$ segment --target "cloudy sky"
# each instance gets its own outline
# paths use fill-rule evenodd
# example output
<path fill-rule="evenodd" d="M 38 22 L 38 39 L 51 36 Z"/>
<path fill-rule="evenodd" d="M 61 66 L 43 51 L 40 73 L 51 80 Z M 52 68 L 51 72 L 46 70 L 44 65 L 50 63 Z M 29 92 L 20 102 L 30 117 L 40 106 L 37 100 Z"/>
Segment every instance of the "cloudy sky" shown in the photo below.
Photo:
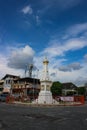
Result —
<path fill-rule="evenodd" d="M 72 82 L 80 86 L 87 82 L 87 1 L 85 0 L 67 0 L 65 3 L 65 0 L 11 0 L 0 0 L 0 78 L 1 78 L 6 74 L 12 74 L 19 75 L 23 77 L 27 66 L 31 64 L 33 64 L 35 67 L 33 74 L 36 75 L 36 70 L 40 69 L 39 70 L 38 73 L 38 77 L 41 77 L 42 68 L 43 66 L 42 62 L 45 56 L 46 57 L 47 57 L 49 61 L 49 71 L 50 77 L 53 81 L 68 82 Z"/>

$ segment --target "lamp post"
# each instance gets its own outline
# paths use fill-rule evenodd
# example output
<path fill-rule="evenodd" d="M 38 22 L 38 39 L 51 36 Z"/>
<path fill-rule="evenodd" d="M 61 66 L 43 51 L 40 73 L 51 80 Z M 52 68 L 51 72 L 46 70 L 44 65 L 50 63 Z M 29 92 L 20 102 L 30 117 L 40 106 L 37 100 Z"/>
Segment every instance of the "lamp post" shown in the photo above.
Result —
<path fill-rule="evenodd" d="M 35 83 L 35 76 L 34 74 L 33 81 L 33 101 L 34 99 L 34 95 Z"/>

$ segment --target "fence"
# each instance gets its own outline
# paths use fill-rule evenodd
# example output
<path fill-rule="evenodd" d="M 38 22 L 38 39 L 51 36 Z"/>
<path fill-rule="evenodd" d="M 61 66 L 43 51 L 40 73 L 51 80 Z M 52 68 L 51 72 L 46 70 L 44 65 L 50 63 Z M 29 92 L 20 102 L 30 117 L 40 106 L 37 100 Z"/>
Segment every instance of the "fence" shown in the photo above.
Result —
<path fill-rule="evenodd" d="M 77 102 L 81 102 L 83 105 L 85 103 L 85 99 L 84 96 L 74 96 L 74 101 Z"/>
<path fill-rule="evenodd" d="M 81 102 L 79 103 L 83 104 L 85 103 L 85 99 L 84 96 L 54 96 L 53 98 L 58 101 L 63 102 Z"/>

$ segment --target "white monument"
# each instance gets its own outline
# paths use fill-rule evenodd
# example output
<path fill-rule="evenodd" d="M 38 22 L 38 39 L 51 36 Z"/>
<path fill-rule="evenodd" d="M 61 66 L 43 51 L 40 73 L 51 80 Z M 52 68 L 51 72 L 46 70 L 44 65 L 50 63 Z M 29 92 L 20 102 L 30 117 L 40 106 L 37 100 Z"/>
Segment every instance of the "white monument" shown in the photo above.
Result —
<path fill-rule="evenodd" d="M 52 94 L 50 90 L 50 88 L 52 84 L 52 83 L 49 79 L 48 66 L 49 61 L 48 61 L 46 57 L 43 62 L 44 67 L 43 72 L 43 76 L 42 74 L 43 77 L 41 81 L 41 88 L 38 98 L 38 103 L 41 104 L 52 104 L 53 103 Z"/>

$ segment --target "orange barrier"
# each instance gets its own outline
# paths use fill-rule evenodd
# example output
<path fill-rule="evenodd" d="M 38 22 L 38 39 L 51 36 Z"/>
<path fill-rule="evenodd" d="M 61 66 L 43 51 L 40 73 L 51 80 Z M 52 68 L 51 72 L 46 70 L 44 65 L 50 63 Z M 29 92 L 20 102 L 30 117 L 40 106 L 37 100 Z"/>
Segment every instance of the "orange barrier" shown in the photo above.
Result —
<path fill-rule="evenodd" d="M 53 98 L 57 101 L 58 101 L 62 102 L 60 101 L 67 102 L 73 102 L 71 103 L 76 102 L 77 102 L 77 105 L 79 101 L 80 104 L 84 104 L 85 103 L 85 99 L 84 95 L 79 96 L 81 95 L 77 96 L 62 96 L 58 97 L 56 96 Z"/>
<path fill-rule="evenodd" d="M 6 103 L 13 103 L 15 99 L 14 98 L 13 96 L 7 96 L 6 101 Z"/>
<path fill-rule="evenodd" d="M 81 102 L 83 105 L 85 103 L 85 99 L 84 96 L 74 96 L 74 101 L 77 102 Z"/>

